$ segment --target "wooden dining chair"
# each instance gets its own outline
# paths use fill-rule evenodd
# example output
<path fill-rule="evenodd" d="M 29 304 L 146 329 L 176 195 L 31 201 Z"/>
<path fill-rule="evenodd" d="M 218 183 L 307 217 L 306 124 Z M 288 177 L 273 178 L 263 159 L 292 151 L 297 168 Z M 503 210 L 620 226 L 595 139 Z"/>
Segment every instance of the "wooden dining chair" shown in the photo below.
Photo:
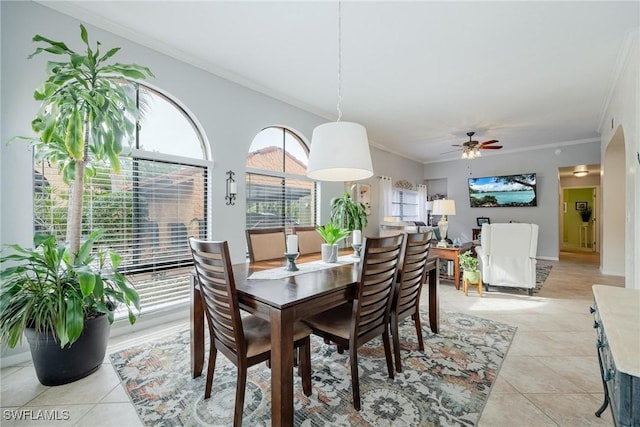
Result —
<path fill-rule="evenodd" d="M 359 411 L 361 407 L 359 383 L 357 349 L 364 344 L 376 337 L 382 337 L 389 378 L 394 379 L 394 374 L 389 335 L 389 312 L 398 263 L 401 253 L 404 235 L 400 234 L 395 236 L 365 239 L 363 253 L 361 257 L 359 277 L 353 301 L 313 316 L 304 320 L 312 329 L 314 334 L 336 343 L 339 349 L 349 349 L 353 402 L 354 408 Z"/>
<path fill-rule="evenodd" d="M 241 427 L 247 374 L 247 368 L 270 359 L 271 339 L 269 322 L 252 315 L 241 316 L 236 293 L 235 282 L 230 260 L 227 241 L 210 242 L 190 238 L 189 243 L 193 257 L 196 276 L 209 329 L 210 347 L 205 392 L 205 399 L 210 398 L 217 351 L 225 355 L 238 368 L 238 375 L 234 416 L 234 427 Z M 299 349 L 300 357 L 298 373 L 301 374 L 303 390 L 306 396 L 311 395 L 310 328 L 302 322 L 295 322 L 293 326 L 294 346 Z"/>
<path fill-rule="evenodd" d="M 390 318 L 396 368 L 397 372 L 402 372 L 401 358 L 400 354 L 399 323 L 410 315 L 414 322 L 420 351 L 424 351 L 424 347 L 419 309 L 421 290 L 426 278 L 426 268 L 428 261 L 428 254 L 432 232 L 428 232 L 407 234 L 403 247 L 403 254 L 398 269 L 397 281 L 394 286 L 394 294 L 391 307 Z"/>
<path fill-rule="evenodd" d="M 284 254 L 286 251 L 286 237 L 284 227 L 275 227 L 277 228 L 255 229 L 246 229 L 246 236 L 250 262 L 252 263 L 260 261 L 280 258 L 284 259 Z"/>
<path fill-rule="evenodd" d="M 300 255 L 310 254 L 315 253 L 320 253 L 321 249 L 321 244 L 325 243 L 325 242 L 321 235 L 317 231 L 315 226 L 306 226 L 302 227 L 295 227 L 294 232 L 298 237 L 298 246 Z"/>

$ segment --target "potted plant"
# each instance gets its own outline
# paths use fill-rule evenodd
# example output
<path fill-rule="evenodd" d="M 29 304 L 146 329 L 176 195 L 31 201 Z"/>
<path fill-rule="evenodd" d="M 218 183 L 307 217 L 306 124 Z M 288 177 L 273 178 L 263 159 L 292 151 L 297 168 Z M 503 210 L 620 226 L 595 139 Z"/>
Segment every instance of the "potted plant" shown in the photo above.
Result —
<path fill-rule="evenodd" d="M 38 137 L 16 137 L 33 145 L 37 160 L 57 164 L 65 182 L 70 186 L 65 244 L 57 244 L 53 235 L 35 235 L 33 250 L 16 245 L 10 246 L 11 253 L 2 257 L 1 262 L 10 266 L 3 270 L 0 291 L 0 335 L 2 342 L 13 347 L 20 341 L 23 331 L 37 343 L 30 348 L 38 376 L 45 385 L 64 384 L 86 376 L 98 368 L 104 358 L 110 324 L 113 320 L 113 310 L 118 303 L 125 304 L 129 311 L 129 320 L 132 324 L 136 318 L 131 308 L 139 308 L 139 296 L 117 270 L 120 260 L 117 254 L 109 251 L 93 251 L 101 232 L 94 232 L 81 244 L 83 195 L 85 179 L 95 173 L 95 164 L 108 164 L 114 172 L 118 172 L 122 144 L 130 142 L 135 134 L 137 119 L 137 110 L 131 79 L 142 79 L 153 75 L 148 68 L 133 64 L 112 63 L 111 59 L 120 48 L 113 48 L 101 54 L 99 41 L 92 50 L 85 26 L 80 25 L 80 37 L 85 46 L 85 52 L 74 52 L 64 43 L 36 35 L 32 41 L 42 44 L 28 58 L 45 52 L 60 57 L 47 64 L 48 78 L 33 96 L 41 105 L 31 125 Z M 52 347 L 59 351 L 41 356 L 39 352 Z M 92 339 L 95 323 L 101 340 Z M 37 366 L 40 361 L 48 362 L 45 366 Z"/>
<path fill-rule="evenodd" d="M 350 231 L 335 224 L 331 220 L 324 226 L 318 226 L 317 230 L 326 243 L 321 244 L 321 253 L 322 261 L 325 262 L 333 263 L 337 262 L 338 252 L 338 247 L 337 243 L 341 240 L 349 236 Z"/>
<path fill-rule="evenodd" d="M 349 231 L 359 230 L 362 231 L 367 226 L 368 222 L 365 204 L 354 200 L 349 193 L 345 190 L 343 197 L 336 197 L 332 199 L 330 203 L 331 207 L 331 221 L 336 224 Z"/>
<path fill-rule="evenodd" d="M 470 283 L 477 283 L 480 281 L 479 260 L 472 255 L 470 251 L 468 251 L 463 253 L 458 256 L 460 267 L 463 271 L 463 279 L 466 279 Z"/>
<path fill-rule="evenodd" d="M 584 224 L 587 226 L 591 218 L 592 213 L 592 209 L 588 205 L 584 208 L 583 208 L 578 211 Z"/>

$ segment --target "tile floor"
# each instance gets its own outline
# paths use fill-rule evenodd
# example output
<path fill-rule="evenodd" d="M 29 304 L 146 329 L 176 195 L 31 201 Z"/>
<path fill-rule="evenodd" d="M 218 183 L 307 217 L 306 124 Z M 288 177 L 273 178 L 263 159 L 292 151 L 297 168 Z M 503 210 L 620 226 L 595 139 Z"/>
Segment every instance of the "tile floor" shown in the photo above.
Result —
<path fill-rule="evenodd" d="M 455 291 L 450 282 L 442 281 L 440 288 L 440 311 L 460 311 L 518 326 L 517 332 L 479 422 L 480 427 L 559 426 L 613 426 L 609 409 L 599 419 L 593 415 L 602 402 L 603 395 L 594 343 L 595 337 L 588 308 L 591 303 L 591 284 L 596 283 L 623 287 L 624 278 L 599 275 L 597 255 L 562 252 L 559 262 L 551 262 L 554 266 L 540 293 L 530 297 L 523 291 L 491 292 L 480 298 L 472 289 L 467 297 L 460 291 Z M 39 385 L 32 366 L 28 363 L 2 369 L 0 404 L 2 411 L 0 423 L 3 427 L 16 426 L 118 426 L 133 427 L 141 424 L 113 369 L 106 360 L 104 366 L 91 376 L 71 384 L 55 387 Z M 185 321 L 180 319 L 164 326 L 111 340 L 108 352 L 113 352 L 186 326 Z M 44 422 L 36 417 L 46 415 L 60 419 Z M 15 420 L 15 414 L 31 416 L 32 420 Z"/>

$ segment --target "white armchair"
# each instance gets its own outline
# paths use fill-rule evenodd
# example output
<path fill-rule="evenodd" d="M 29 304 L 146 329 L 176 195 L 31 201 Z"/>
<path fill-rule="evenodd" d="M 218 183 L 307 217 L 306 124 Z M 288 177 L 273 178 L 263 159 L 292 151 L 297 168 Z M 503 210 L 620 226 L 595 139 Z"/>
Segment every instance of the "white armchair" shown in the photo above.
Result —
<path fill-rule="evenodd" d="M 481 246 L 476 247 L 476 253 L 480 262 L 480 268 L 485 289 L 488 290 L 488 286 L 513 287 L 528 289 L 528 294 L 532 295 L 536 282 L 536 258 L 538 238 L 538 225 L 523 223 L 504 223 L 488 224 L 484 223 L 481 229 Z"/>

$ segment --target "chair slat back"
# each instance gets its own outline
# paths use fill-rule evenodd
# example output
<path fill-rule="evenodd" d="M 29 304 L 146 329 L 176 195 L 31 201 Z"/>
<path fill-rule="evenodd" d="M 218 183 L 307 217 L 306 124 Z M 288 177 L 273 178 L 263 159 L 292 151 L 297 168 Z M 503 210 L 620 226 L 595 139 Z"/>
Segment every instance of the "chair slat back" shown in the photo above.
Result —
<path fill-rule="evenodd" d="M 407 234 L 404 244 L 404 256 L 401 258 L 398 271 L 398 281 L 396 285 L 396 293 L 394 299 L 395 311 L 400 314 L 410 310 L 414 311 L 419 298 L 422 285 L 425 281 L 427 260 L 430 246 L 431 232 L 425 232 L 423 233 L 411 233 Z"/>
<path fill-rule="evenodd" d="M 191 249 L 196 275 L 205 312 L 210 330 L 210 336 L 236 354 L 244 351 L 245 342 L 236 291 L 235 282 L 232 270 L 227 241 L 206 241 L 190 238 L 189 243 Z"/>
<path fill-rule="evenodd" d="M 365 239 L 364 250 L 360 264 L 360 277 L 357 287 L 354 305 L 354 318 L 352 336 L 362 339 L 381 334 L 389 322 L 389 312 L 393 286 L 395 280 L 403 243 L 404 235 L 400 234 L 395 236 Z"/>
<path fill-rule="evenodd" d="M 260 261 L 279 258 L 283 258 L 286 251 L 286 239 L 284 226 L 275 228 L 261 229 L 246 229 L 246 236 L 250 260 L 252 263 Z"/>

